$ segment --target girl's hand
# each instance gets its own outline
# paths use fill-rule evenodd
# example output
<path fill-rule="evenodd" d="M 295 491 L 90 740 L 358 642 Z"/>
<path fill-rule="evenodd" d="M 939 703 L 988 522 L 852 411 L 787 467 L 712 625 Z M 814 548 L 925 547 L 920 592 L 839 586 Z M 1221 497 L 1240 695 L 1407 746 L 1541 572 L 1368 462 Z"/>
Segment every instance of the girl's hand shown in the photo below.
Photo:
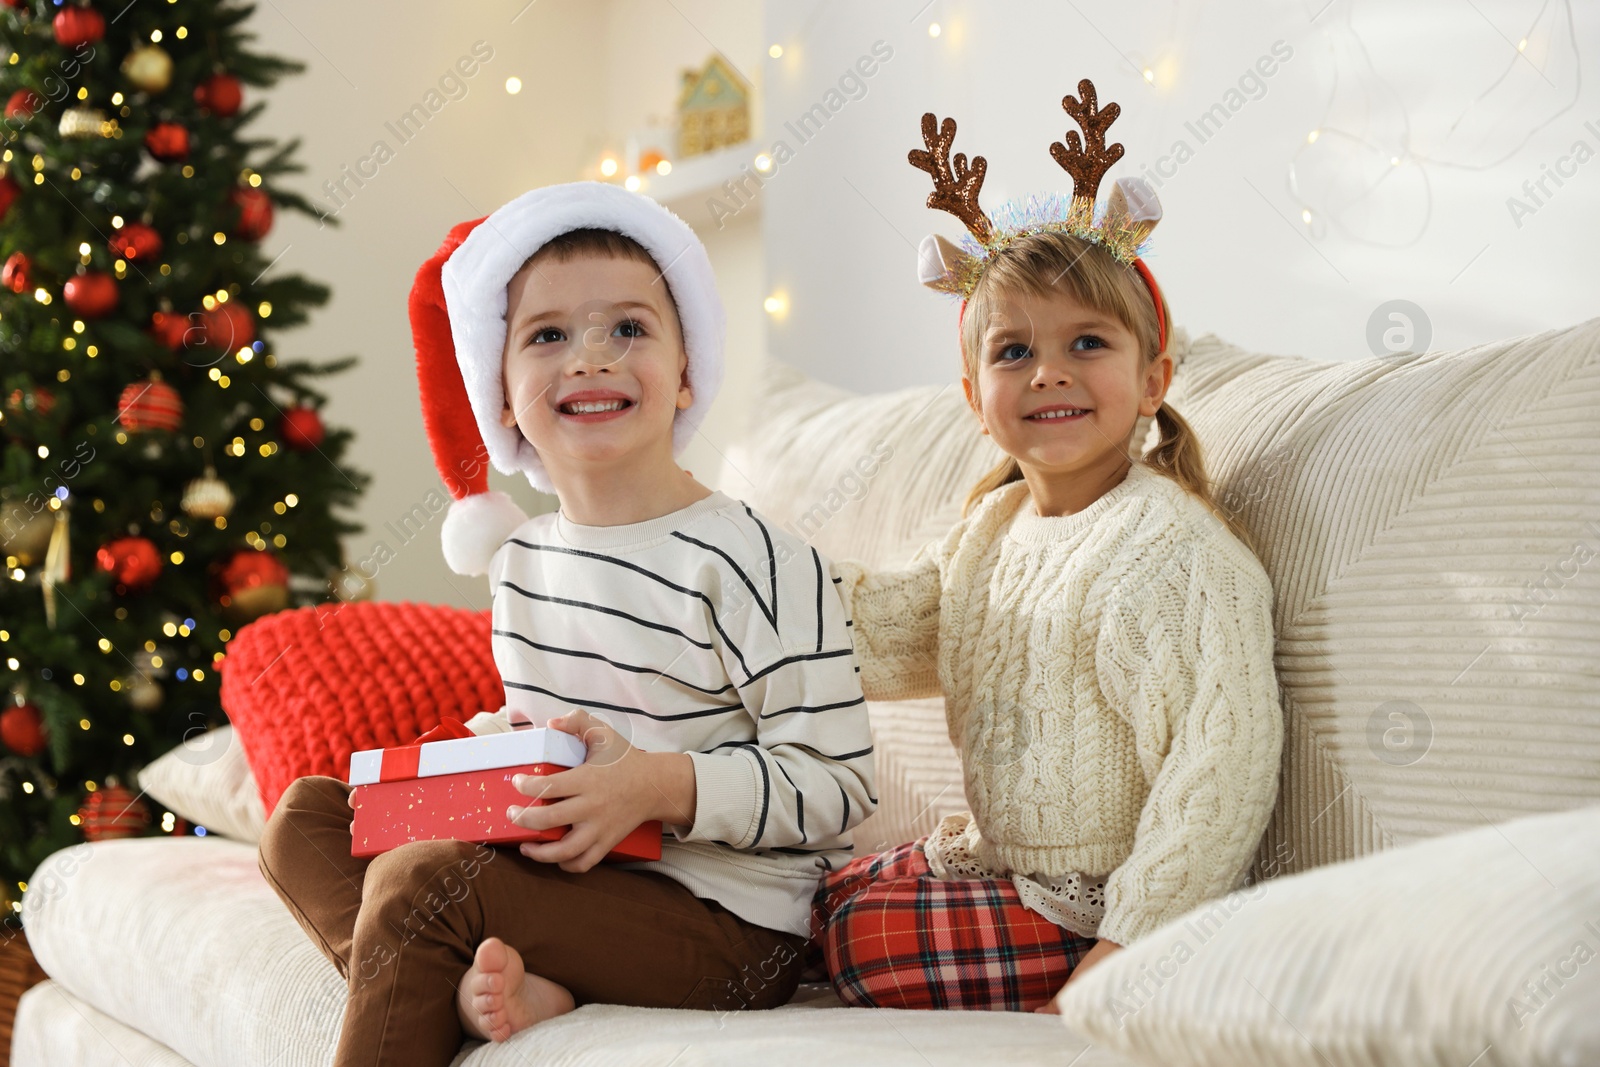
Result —
<path fill-rule="evenodd" d="M 1037 1013 L 1060 1014 L 1056 1002 L 1068 986 L 1090 967 L 1123 946 L 1101 939 L 1079 960 L 1061 989 L 1050 1001 L 1033 1010 Z"/>
<path fill-rule="evenodd" d="M 507 816 L 517 825 L 534 830 L 565 826 L 571 827 L 559 841 L 520 843 L 521 854 L 538 861 L 555 863 L 563 870 L 576 874 L 590 869 L 641 823 L 663 817 L 663 778 L 669 771 L 662 761 L 677 758 L 689 764 L 686 754 L 650 753 L 635 748 L 607 723 L 582 709 L 548 721 L 548 727 L 576 735 L 586 743 L 587 757 L 582 765 L 547 776 L 518 775 L 512 782 L 523 795 L 548 801 L 541 806 L 513 807 Z M 668 815 L 663 821 L 677 822 L 677 815 Z"/>

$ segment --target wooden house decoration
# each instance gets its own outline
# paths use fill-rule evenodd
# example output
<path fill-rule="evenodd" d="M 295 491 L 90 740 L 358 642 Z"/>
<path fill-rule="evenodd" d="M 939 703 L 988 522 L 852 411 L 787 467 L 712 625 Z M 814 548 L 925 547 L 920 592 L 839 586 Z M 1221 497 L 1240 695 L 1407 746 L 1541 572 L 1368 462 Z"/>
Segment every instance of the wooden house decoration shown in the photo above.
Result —
<path fill-rule="evenodd" d="M 750 85 L 719 55 L 712 55 L 702 69 L 684 69 L 678 106 L 679 128 L 679 158 L 689 157 L 748 140 L 750 136 Z"/>

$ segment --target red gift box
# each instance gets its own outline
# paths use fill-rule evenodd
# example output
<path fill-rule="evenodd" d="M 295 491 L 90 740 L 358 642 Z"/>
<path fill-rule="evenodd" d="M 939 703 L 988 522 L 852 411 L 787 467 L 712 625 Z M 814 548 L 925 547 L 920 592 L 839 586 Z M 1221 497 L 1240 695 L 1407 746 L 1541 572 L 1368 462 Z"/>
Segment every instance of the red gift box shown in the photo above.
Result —
<path fill-rule="evenodd" d="M 584 743 L 576 736 L 546 727 L 523 727 L 510 732 L 474 735 L 456 720 L 447 720 L 413 745 L 353 752 L 348 783 L 353 786 L 352 857 L 370 857 L 417 840 L 455 840 L 493 844 L 560 840 L 568 827 L 530 830 L 511 822 L 505 813 L 510 806 L 540 806 L 548 802 L 527 796 L 512 785 L 514 775 L 547 775 L 583 764 L 586 754 Z M 652 820 L 637 827 L 604 858 L 614 862 L 657 860 L 661 857 L 662 823 Z"/>

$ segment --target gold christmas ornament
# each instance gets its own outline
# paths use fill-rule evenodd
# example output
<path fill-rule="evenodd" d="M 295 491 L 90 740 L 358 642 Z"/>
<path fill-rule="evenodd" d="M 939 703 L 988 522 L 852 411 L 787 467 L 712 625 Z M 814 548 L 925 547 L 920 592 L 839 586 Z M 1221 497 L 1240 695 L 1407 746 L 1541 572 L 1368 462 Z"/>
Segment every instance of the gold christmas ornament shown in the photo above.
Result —
<path fill-rule="evenodd" d="M 229 613 L 232 618 L 243 621 L 252 621 L 264 615 L 283 610 L 288 604 L 288 586 L 266 584 L 242 589 L 232 594 L 232 602 L 229 608 Z"/>
<path fill-rule="evenodd" d="M 152 43 L 136 48 L 128 54 L 122 65 L 122 72 L 135 86 L 146 93 L 155 94 L 165 91 L 170 85 L 173 66 L 170 56 L 158 45 Z"/>
<path fill-rule="evenodd" d="M 181 501 L 181 509 L 192 518 L 206 520 L 229 516 L 234 505 L 234 497 L 227 485 L 218 477 L 214 467 L 208 465 L 202 477 L 194 479 L 187 485 Z"/>
<path fill-rule="evenodd" d="M 16 560 L 15 566 L 27 568 L 36 565 L 44 560 L 53 533 L 55 520 L 48 508 L 33 512 L 26 500 L 0 495 L 0 554 Z"/>
<path fill-rule="evenodd" d="M 375 581 L 365 575 L 357 568 L 347 566 L 343 569 L 330 572 L 328 585 L 331 594 L 337 599 L 343 602 L 370 600 L 375 595 L 376 585 Z"/>
<path fill-rule="evenodd" d="M 62 138 L 87 138 L 95 136 L 112 137 L 117 127 L 116 119 L 108 120 L 104 112 L 94 108 L 74 107 L 64 111 L 60 120 L 58 131 Z"/>
<path fill-rule="evenodd" d="M 44 567 L 41 572 L 40 578 L 48 629 L 56 629 L 56 585 L 67 581 L 71 578 L 70 555 L 69 508 L 63 507 L 56 511 Z"/>
<path fill-rule="evenodd" d="M 161 685 L 148 675 L 136 675 L 124 681 L 124 694 L 129 704 L 134 710 L 142 712 L 151 712 L 161 707 L 164 702 L 164 691 Z"/>
<path fill-rule="evenodd" d="M 142 712 L 154 711 L 163 704 L 165 693 L 159 680 L 171 673 L 164 665 L 163 657 L 170 653 L 166 648 L 158 646 L 156 650 L 138 649 L 132 655 L 133 673 L 122 678 L 123 695 L 133 709 Z"/>

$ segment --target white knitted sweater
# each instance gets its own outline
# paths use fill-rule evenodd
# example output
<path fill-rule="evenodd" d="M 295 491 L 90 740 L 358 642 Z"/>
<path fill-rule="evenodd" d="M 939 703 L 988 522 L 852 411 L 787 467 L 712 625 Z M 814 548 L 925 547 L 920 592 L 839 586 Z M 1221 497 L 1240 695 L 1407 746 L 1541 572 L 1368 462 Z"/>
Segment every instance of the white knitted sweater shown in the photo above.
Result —
<path fill-rule="evenodd" d="M 1272 587 L 1260 562 L 1199 500 L 1153 468 L 1136 462 L 1123 481 L 1074 515 L 1040 517 L 1024 480 L 989 492 L 950 532 L 923 547 L 904 570 L 872 573 L 853 561 L 837 562 L 865 696 L 881 701 L 945 694 L 949 736 L 960 754 L 970 812 L 946 819 L 927 845 L 930 865 L 939 877 L 1013 877 L 1027 906 L 1064 926 L 1090 933 L 1071 916 L 1098 920 L 1094 935 L 1124 946 L 1206 900 L 1241 886 L 1268 820 L 1278 789 L 1283 722 L 1273 662 Z M 1103 910 L 1093 896 L 1098 881 L 1104 882 Z"/>

